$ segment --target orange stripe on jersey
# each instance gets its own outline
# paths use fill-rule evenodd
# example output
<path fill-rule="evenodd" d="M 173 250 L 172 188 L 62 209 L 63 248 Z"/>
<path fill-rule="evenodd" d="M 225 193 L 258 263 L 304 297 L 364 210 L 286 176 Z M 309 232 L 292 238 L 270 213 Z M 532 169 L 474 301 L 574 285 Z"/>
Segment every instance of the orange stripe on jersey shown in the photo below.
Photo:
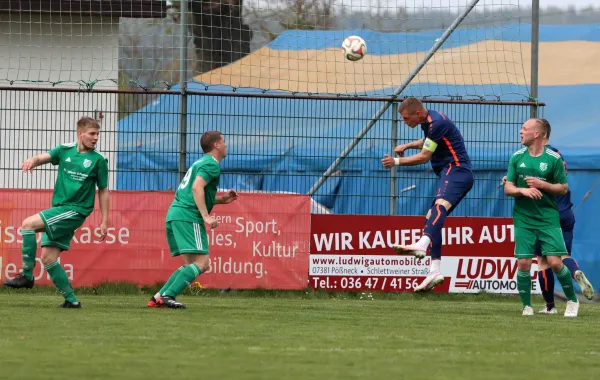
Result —
<path fill-rule="evenodd" d="M 542 275 L 544 282 L 544 290 L 548 291 L 549 290 L 548 287 L 548 281 L 545 271 L 539 271 L 543 274 Z"/>
<path fill-rule="evenodd" d="M 431 117 L 431 116 L 428 115 L 427 117 L 427 121 L 430 123 L 434 122 L 433 121 Z"/>
<path fill-rule="evenodd" d="M 448 169 L 446 173 L 447 176 L 451 171 L 452 169 L 452 164 L 450 164 Z"/>
<path fill-rule="evenodd" d="M 449 150 L 452 155 L 455 162 L 456 166 L 460 166 L 460 163 L 455 151 L 452 146 L 448 139 L 445 137 L 443 137 L 443 139 L 447 146 Z"/>
<path fill-rule="evenodd" d="M 439 218 L 441 213 L 440 208 L 440 204 L 436 204 L 437 215 L 435 219 L 432 224 L 433 225 L 435 225 Z"/>
<path fill-rule="evenodd" d="M 446 120 L 447 119 L 445 115 L 443 113 L 439 112 L 438 113 L 442 116 L 443 120 Z"/>

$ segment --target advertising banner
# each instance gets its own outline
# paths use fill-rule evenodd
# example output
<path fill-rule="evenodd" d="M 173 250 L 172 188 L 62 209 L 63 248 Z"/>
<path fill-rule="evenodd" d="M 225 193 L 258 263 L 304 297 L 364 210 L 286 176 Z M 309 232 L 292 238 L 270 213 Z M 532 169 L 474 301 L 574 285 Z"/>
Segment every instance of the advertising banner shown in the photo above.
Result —
<path fill-rule="evenodd" d="M 395 244 L 412 244 L 421 237 L 424 217 L 349 215 L 312 215 L 311 245 L 309 269 L 309 285 L 315 289 L 358 291 L 410 292 L 427 276 L 431 264 L 429 256 L 421 260 L 408 256 L 397 255 L 391 247 Z M 514 230 L 511 218 L 501 218 L 448 217 L 442 232 L 443 240 L 441 271 L 446 281 L 434 290 L 438 292 L 465 293 L 475 293 L 484 292 L 517 294 L 516 279 L 517 261 L 513 258 L 514 246 Z M 532 279 L 537 279 L 537 266 L 534 259 Z M 533 293 L 541 293 L 534 280 L 532 286 Z"/>
<path fill-rule="evenodd" d="M 198 278 L 203 287 L 242 289 L 260 288 L 271 289 L 305 289 L 308 281 L 308 258 L 310 231 L 310 198 L 304 195 L 256 193 L 240 193 L 237 201 L 227 205 L 216 205 L 211 214 L 220 222 L 216 229 L 207 228 L 210 251 L 210 269 Z M 173 199 L 173 192 L 125 192 L 113 191 L 111 195 L 111 203 L 108 236 L 104 242 L 99 243 L 101 215 L 97 203 L 94 211 L 76 232 L 71 244 L 71 249 L 61 254 L 60 260 L 74 286 L 91 286 L 104 282 L 126 281 L 140 285 L 150 285 L 167 280 L 171 272 L 183 263 L 180 257 L 171 257 L 165 236 L 165 215 Z M 25 218 L 51 206 L 52 191 L 43 190 L 33 191 L 0 189 L 0 281 L 20 274 L 21 264 L 22 222 Z M 37 263 L 34 273 L 36 284 L 53 284 L 41 263 L 41 233 L 38 233 Z"/>

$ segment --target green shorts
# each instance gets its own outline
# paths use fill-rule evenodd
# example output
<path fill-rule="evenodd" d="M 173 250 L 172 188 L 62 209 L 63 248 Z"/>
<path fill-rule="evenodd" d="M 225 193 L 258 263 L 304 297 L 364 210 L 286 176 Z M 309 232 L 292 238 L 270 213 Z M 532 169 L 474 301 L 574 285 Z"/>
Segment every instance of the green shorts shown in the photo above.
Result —
<path fill-rule="evenodd" d="M 41 247 L 52 246 L 60 248 L 62 250 L 69 250 L 71 241 L 74 235 L 76 229 L 80 227 L 84 222 L 87 216 L 74 211 L 68 206 L 57 206 L 40 212 L 39 214 L 45 226 L 45 232 L 42 237 Z"/>
<path fill-rule="evenodd" d="M 209 254 L 208 238 L 204 224 L 202 223 L 182 221 L 168 221 L 166 224 L 166 230 L 167 240 L 172 257 L 184 254 Z"/>
<path fill-rule="evenodd" d="M 521 228 L 515 227 L 515 250 L 514 254 L 516 258 L 533 258 L 536 251 L 536 242 L 539 240 L 541 247 L 542 256 L 559 256 L 568 255 L 561 228 L 537 229 Z"/>

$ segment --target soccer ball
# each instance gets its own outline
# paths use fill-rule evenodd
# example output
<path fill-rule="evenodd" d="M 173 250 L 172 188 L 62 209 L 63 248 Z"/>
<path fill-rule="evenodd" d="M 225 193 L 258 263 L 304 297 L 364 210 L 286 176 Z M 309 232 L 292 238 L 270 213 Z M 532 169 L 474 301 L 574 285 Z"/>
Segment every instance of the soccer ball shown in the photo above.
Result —
<path fill-rule="evenodd" d="M 365 41 L 361 37 L 357 36 L 349 36 L 343 41 L 342 45 L 342 49 L 345 58 L 351 61 L 357 61 L 361 59 L 366 55 L 367 51 L 367 46 Z"/>

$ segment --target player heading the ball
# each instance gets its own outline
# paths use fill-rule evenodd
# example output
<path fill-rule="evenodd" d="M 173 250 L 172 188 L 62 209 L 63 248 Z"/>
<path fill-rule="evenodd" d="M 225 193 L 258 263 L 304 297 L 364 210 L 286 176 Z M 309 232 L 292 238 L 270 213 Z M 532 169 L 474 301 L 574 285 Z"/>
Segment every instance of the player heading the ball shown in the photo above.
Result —
<path fill-rule="evenodd" d="M 429 274 L 415 290 L 416 292 L 427 291 L 444 282 L 444 278 L 441 274 L 440 269 L 442 242 L 442 230 L 445 219 L 456 207 L 472 188 L 474 181 L 470 158 L 466 150 L 464 140 L 460 132 L 453 122 L 443 113 L 426 109 L 420 101 L 413 97 L 409 97 L 400 104 L 399 111 L 405 124 L 411 128 L 420 125 L 424 134 L 423 138 L 410 143 L 397 146 L 393 152 L 399 156 L 395 158 L 386 154 L 382 160 L 382 164 L 386 169 L 395 166 L 412 166 L 430 162 L 434 172 L 439 178 L 437 186 L 437 193 L 431 204 L 431 209 L 426 213 L 423 235 L 417 243 L 409 245 L 394 245 L 393 249 L 400 254 L 409 254 L 419 258 L 424 258 L 429 248 L 431 258 L 431 266 Z M 404 152 L 409 149 L 419 149 L 420 153 L 404 158 Z"/>

